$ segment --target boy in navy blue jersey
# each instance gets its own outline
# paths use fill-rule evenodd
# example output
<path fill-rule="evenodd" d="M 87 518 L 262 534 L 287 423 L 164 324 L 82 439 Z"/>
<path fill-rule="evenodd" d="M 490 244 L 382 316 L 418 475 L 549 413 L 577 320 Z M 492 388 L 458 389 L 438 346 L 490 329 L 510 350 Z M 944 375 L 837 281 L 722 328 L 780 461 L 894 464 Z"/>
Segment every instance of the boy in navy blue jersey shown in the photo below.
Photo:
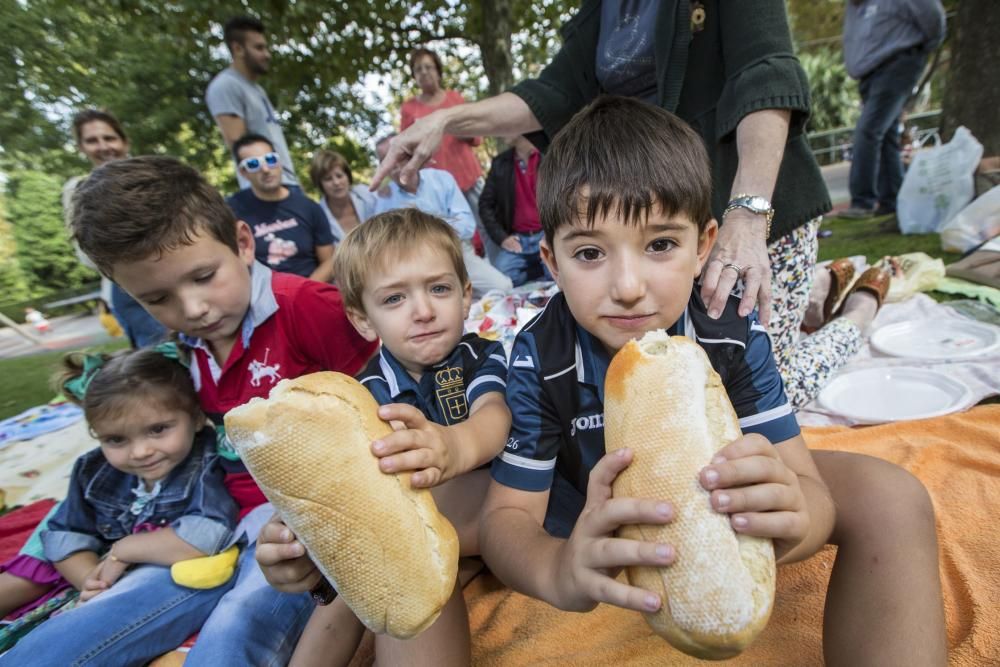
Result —
<path fill-rule="evenodd" d="M 689 337 L 702 345 L 734 405 L 744 436 L 720 450 L 699 474 L 715 510 L 728 516 L 735 532 L 771 538 L 780 564 L 809 558 L 829 540 L 840 547 L 830 586 L 825 623 L 825 653 L 830 664 L 943 664 L 946 655 L 933 511 L 921 484 L 899 468 L 873 458 L 828 452 L 809 454 L 773 361 L 770 339 L 754 313 L 741 318 L 735 293 L 718 319 L 708 317 L 696 284 L 719 231 L 710 208 L 711 174 L 702 140 L 691 128 L 665 110 L 628 98 L 602 97 L 581 112 L 553 140 L 539 173 L 538 200 L 543 231 L 542 257 L 562 291 L 517 337 L 512 352 L 506 393 L 513 426 L 503 454 L 495 460 L 479 533 L 485 561 L 494 573 L 510 587 L 564 609 L 586 611 L 601 601 L 636 610 L 656 611 L 663 602 L 657 595 L 614 579 L 624 565 L 666 566 L 693 555 L 674 551 L 674 546 L 614 538 L 614 531 L 623 524 L 669 524 L 675 511 L 668 498 L 611 498 L 611 483 L 633 458 L 628 448 L 605 455 L 603 415 L 605 374 L 611 357 L 627 342 L 657 328 Z"/>
<path fill-rule="evenodd" d="M 382 341 L 381 351 L 357 377 L 381 405 L 379 416 L 393 424 L 395 432 L 371 445 L 384 473 L 414 471 L 410 481 L 416 487 L 432 487 L 439 508 L 457 528 L 462 556 L 478 555 L 479 512 L 490 477 L 485 465 L 501 452 L 510 427 L 510 413 L 504 401 L 507 370 L 503 346 L 462 331 L 471 303 L 471 287 L 457 234 L 442 220 L 411 207 L 379 214 L 349 233 L 338 248 L 335 261 L 337 282 L 350 320 L 363 338 Z M 416 639 L 400 641 L 382 634 L 375 639 L 379 664 L 469 664 L 470 643 L 467 613 L 459 586 L 437 621 Z M 301 638 L 293 660 L 296 665 L 334 665 L 348 662 L 364 629 L 339 599 L 316 610 Z M 270 583 L 281 590 L 291 593 L 324 584 L 319 573 L 286 528 L 276 520 L 263 528 L 257 557 Z"/>

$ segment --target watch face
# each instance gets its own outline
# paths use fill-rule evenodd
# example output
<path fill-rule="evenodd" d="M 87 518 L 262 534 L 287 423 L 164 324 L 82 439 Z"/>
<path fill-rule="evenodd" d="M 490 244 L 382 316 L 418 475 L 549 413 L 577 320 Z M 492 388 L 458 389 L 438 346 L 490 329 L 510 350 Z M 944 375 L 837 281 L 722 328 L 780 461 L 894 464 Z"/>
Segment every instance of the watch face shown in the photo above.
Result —
<path fill-rule="evenodd" d="M 761 212 L 767 212 L 770 208 L 770 203 L 764 198 L 760 196 L 755 196 L 748 199 L 751 207 L 760 211 Z"/>

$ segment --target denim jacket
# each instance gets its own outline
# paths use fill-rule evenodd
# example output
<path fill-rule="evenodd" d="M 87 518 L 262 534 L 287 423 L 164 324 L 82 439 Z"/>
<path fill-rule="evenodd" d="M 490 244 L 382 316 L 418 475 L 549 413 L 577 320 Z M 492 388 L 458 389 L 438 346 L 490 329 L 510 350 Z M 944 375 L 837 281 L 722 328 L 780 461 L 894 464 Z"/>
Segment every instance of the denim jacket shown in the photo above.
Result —
<path fill-rule="evenodd" d="M 132 491 L 142 484 L 139 477 L 122 472 L 109 465 L 99 447 L 83 455 L 75 463 L 67 496 L 49 522 L 48 529 L 41 534 L 45 557 L 52 562 L 58 562 L 79 551 L 89 551 L 102 554 L 116 541 L 148 526 L 155 528 L 172 527 L 179 537 L 207 555 L 217 553 L 226 543 L 236 522 L 237 506 L 223 485 L 224 474 L 215 450 L 215 431 L 205 427 L 196 436 L 190 454 L 161 484 L 159 493 L 143 504 Z"/>

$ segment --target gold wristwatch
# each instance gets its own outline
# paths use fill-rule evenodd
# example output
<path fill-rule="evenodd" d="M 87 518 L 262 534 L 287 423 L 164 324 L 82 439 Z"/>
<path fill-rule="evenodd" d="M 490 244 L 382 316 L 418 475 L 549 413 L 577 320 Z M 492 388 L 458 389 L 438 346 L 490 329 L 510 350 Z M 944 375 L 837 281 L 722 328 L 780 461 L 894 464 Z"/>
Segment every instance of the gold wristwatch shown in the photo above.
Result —
<path fill-rule="evenodd" d="M 766 238 L 770 238 L 771 225 L 774 213 L 771 203 L 767 198 L 757 195 L 752 195 L 744 193 L 740 193 L 735 195 L 728 203 L 722 215 L 723 219 L 731 211 L 738 208 L 744 208 L 755 214 L 765 216 L 766 222 Z"/>

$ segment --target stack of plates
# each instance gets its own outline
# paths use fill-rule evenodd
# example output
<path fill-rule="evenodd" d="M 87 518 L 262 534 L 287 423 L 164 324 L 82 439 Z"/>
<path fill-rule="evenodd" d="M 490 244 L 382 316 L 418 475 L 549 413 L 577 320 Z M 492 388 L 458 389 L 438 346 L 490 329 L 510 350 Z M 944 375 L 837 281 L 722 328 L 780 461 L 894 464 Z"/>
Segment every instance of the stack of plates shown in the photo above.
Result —
<path fill-rule="evenodd" d="M 840 374 L 822 390 L 818 400 L 823 409 L 849 418 L 858 423 L 876 423 L 927 418 L 951 413 L 966 408 L 973 399 L 973 393 L 969 387 L 941 371 L 929 368 L 898 366 L 889 366 L 881 368 L 868 368 Z M 874 349 L 886 355 L 930 361 L 967 361 L 996 351 L 1000 346 L 1000 332 L 996 327 L 972 321 L 950 320 L 924 320 L 894 324 L 879 329 L 871 336 L 871 344 Z"/>

